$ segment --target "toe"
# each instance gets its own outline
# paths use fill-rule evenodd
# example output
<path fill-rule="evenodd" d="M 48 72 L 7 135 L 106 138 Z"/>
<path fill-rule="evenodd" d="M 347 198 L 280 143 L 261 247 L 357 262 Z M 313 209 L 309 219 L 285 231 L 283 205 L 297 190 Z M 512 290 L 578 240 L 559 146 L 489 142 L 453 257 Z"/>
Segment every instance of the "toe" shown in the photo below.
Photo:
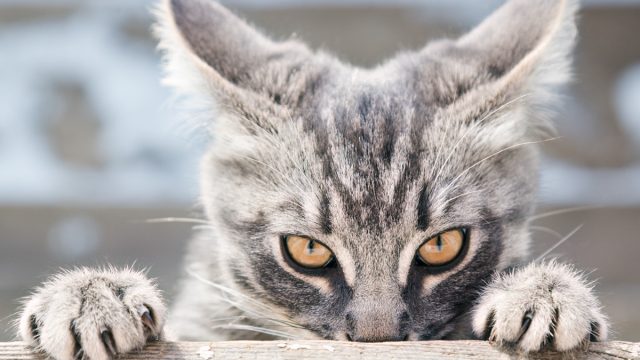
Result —
<path fill-rule="evenodd" d="M 80 333 L 79 333 L 74 321 L 71 325 L 70 327 L 73 338 L 73 342 L 74 346 L 73 349 L 74 359 L 82 359 L 84 356 L 84 351 L 82 347 L 82 343 L 80 337 Z"/>
<path fill-rule="evenodd" d="M 520 329 L 516 337 L 516 342 L 519 342 L 528 330 L 531 324 L 533 317 L 533 312 L 531 311 L 527 311 L 523 316 Z"/>
<path fill-rule="evenodd" d="M 600 341 L 600 327 L 601 327 L 599 323 L 594 321 L 595 322 L 591 322 L 591 328 L 589 336 L 591 342 L 595 342 Z"/>
<path fill-rule="evenodd" d="M 485 340 L 489 340 L 492 336 L 495 323 L 495 310 L 491 310 L 488 315 L 485 321 L 484 330 L 482 334 L 482 339 Z"/>
<path fill-rule="evenodd" d="M 157 331 L 156 322 L 154 318 L 153 312 L 149 306 L 145 305 L 141 305 L 137 307 L 138 313 L 145 329 L 145 332 L 151 335 L 156 335 Z"/>
<path fill-rule="evenodd" d="M 518 342 L 518 347 L 525 352 L 533 352 L 540 351 L 548 345 L 549 339 L 553 337 L 556 310 L 548 304 L 538 304 L 535 311 L 531 311 L 523 317 L 522 324 L 527 326 L 526 330 L 522 333 Z"/>
<path fill-rule="evenodd" d="M 38 321 L 35 315 L 31 315 L 30 317 L 29 315 L 29 328 L 31 336 L 36 345 L 40 343 L 40 326 Z"/>

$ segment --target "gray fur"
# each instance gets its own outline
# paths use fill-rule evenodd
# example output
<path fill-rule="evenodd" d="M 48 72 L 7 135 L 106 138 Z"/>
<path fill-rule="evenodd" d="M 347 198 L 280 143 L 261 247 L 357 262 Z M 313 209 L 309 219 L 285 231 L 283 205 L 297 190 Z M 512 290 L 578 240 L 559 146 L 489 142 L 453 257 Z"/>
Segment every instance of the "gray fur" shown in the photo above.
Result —
<path fill-rule="evenodd" d="M 159 7 L 157 32 L 166 58 L 167 82 L 203 110 L 214 139 L 202 163 L 202 203 L 211 226 L 193 240 L 187 256 L 188 271 L 167 322 L 177 338 L 195 340 L 268 338 L 274 335 L 364 341 L 411 340 L 490 336 L 497 344 L 528 352 L 540 350 L 545 345 L 568 351 L 582 344 L 585 338 L 605 339 L 608 325 L 583 278 L 566 266 L 547 263 L 518 267 L 528 257 L 528 218 L 533 210 L 537 174 L 537 143 L 548 139 L 549 129 L 545 111 L 553 100 L 554 88 L 569 79 L 569 59 L 575 36 L 574 15 L 578 4 L 573 0 L 511 0 L 474 30 L 459 39 L 434 42 L 418 52 L 401 54 L 374 68 L 364 69 L 342 63 L 328 54 L 314 52 L 296 40 L 275 43 L 211 0 L 167 0 Z M 417 265 L 414 254 L 421 243 L 444 230 L 463 226 L 470 230 L 463 257 L 454 267 L 435 273 Z M 286 261 L 281 248 L 281 235 L 301 234 L 319 240 L 333 250 L 339 265 L 319 272 L 302 271 Z M 54 309 L 29 305 L 42 302 L 43 293 L 60 287 L 73 274 L 66 274 L 45 285 L 28 303 L 21 327 L 24 339 L 34 341 L 28 322 L 32 314 L 45 316 Z M 535 314 L 526 335 L 516 339 L 524 314 Z M 69 354 L 53 344 L 39 346 L 63 360 Z M 96 308 L 97 319 L 118 316 Z M 72 295 L 68 303 L 94 300 Z M 160 295 L 151 288 L 146 297 L 155 301 Z M 256 335 L 247 329 L 267 331 L 268 335 Z M 103 308 L 108 309 L 116 299 L 111 296 Z M 133 346 L 145 342 L 131 333 L 134 339 Z M 108 275 L 116 278 L 127 275 L 114 271 Z M 125 353 L 131 346 L 118 347 Z"/>
<path fill-rule="evenodd" d="M 130 269 L 118 270 L 112 268 L 102 269 L 92 269 L 82 268 L 57 274 L 36 290 L 25 306 L 19 322 L 19 335 L 25 340 L 56 359 L 88 358 L 97 360 L 112 358 L 100 335 L 107 330 L 111 334 L 115 352 L 123 353 L 143 346 L 150 337 L 161 337 L 166 310 L 158 290 L 142 273 Z M 141 310 L 145 308 L 151 309 L 156 325 L 151 329 L 145 328 L 140 316 Z"/>

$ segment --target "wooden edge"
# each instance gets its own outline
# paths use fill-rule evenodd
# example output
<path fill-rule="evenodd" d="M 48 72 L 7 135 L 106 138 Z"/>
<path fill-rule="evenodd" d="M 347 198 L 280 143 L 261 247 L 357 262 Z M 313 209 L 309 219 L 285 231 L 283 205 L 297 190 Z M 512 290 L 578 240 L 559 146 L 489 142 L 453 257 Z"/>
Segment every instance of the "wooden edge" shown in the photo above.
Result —
<path fill-rule="evenodd" d="M 501 352 L 487 342 L 479 341 L 441 341 L 370 343 L 360 343 L 333 341 L 238 341 L 216 342 L 155 342 L 148 345 L 143 349 L 119 357 L 119 359 L 175 359 L 198 360 L 227 359 L 265 359 L 269 360 L 286 359 L 370 359 L 376 360 L 407 359 L 435 360 L 448 359 L 502 359 L 527 358 L 521 354 Z M 528 357 L 535 359 L 640 359 L 640 343 L 612 341 L 611 342 L 593 343 L 587 349 L 566 353 L 545 352 Z M 0 343 L 0 360 L 42 360 L 47 359 L 43 355 L 36 353 L 24 343 L 20 342 Z"/>

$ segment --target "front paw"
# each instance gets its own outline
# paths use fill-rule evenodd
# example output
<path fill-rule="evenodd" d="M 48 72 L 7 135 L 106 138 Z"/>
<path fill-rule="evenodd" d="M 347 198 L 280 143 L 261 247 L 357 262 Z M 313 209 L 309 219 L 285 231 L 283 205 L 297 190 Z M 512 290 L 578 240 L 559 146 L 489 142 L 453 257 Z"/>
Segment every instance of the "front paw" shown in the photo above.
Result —
<path fill-rule="evenodd" d="M 502 348 L 524 352 L 533 352 L 549 349 L 560 351 L 573 350 L 592 341 L 601 341 L 606 339 L 608 327 L 606 318 L 601 311 L 599 303 L 583 276 L 568 266 L 552 262 L 543 264 L 533 264 L 510 273 L 497 276 L 482 294 L 473 314 L 473 329 L 477 336 L 487 339 Z"/>
<path fill-rule="evenodd" d="M 112 270 L 79 269 L 60 274 L 54 277 L 35 292 L 26 304 L 20 319 L 19 330 L 22 339 L 30 343 L 48 355 L 58 360 L 75 359 L 89 359 L 94 360 L 111 359 L 117 354 L 125 353 L 145 345 L 147 340 L 160 337 L 165 313 L 165 307 L 157 289 L 143 274 L 130 270 Z"/>

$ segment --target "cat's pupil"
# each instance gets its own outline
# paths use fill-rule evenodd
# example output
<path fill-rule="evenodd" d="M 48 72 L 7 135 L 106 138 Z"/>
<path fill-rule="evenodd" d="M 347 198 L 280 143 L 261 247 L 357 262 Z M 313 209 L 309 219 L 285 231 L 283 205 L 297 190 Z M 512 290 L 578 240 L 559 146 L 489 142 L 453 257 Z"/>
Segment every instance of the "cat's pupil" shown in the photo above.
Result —
<path fill-rule="evenodd" d="M 440 252 L 442 251 L 443 243 L 442 238 L 439 234 L 436 240 L 436 243 L 437 251 Z"/>
<path fill-rule="evenodd" d="M 315 246 L 315 242 L 313 240 L 309 240 L 307 243 L 307 253 L 310 255 L 312 255 L 314 251 Z"/>

